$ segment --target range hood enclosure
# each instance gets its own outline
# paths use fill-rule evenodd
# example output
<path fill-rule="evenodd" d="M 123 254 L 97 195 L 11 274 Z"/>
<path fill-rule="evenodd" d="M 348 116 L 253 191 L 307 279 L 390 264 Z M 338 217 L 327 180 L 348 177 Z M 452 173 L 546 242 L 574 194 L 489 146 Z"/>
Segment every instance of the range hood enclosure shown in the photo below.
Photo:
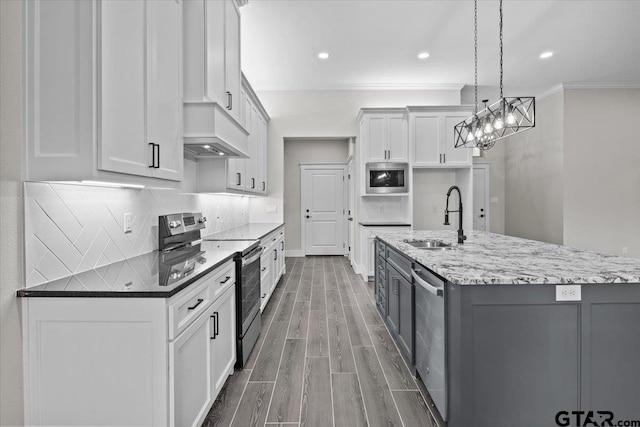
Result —
<path fill-rule="evenodd" d="M 221 157 L 218 152 L 223 152 L 226 157 L 239 157 L 248 158 L 248 131 L 230 115 L 216 102 L 200 101 L 184 102 L 184 152 L 196 157 Z M 205 145 L 209 146 L 208 150 Z"/>

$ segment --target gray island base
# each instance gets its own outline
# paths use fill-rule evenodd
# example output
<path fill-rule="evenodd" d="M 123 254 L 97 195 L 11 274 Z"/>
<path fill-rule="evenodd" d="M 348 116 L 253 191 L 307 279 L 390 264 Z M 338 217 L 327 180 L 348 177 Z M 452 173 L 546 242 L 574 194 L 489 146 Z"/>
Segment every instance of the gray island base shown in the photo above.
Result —
<path fill-rule="evenodd" d="M 581 421 L 593 410 L 593 421 L 600 425 L 613 414 L 612 426 L 621 420 L 640 420 L 640 260 L 600 254 L 566 247 L 471 230 L 467 242 L 451 250 L 418 250 L 404 241 L 434 239 L 455 244 L 456 233 L 448 231 L 379 232 L 376 241 L 376 265 L 375 286 L 377 306 L 408 364 L 424 382 L 440 414 L 450 427 L 532 427 L 561 425 L 568 420 L 577 426 L 574 411 L 585 411 Z M 569 301 L 558 301 L 556 291 L 567 284 L 579 285 L 580 295 Z"/>

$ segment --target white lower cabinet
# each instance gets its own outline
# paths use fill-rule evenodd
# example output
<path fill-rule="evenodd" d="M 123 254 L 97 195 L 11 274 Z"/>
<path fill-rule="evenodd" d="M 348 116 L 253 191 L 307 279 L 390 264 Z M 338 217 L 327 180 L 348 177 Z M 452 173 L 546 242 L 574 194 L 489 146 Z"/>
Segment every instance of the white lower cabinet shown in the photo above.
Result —
<path fill-rule="evenodd" d="M 261 258 L 261 312 L 268 302 L 280 279 L 285 272 L 284 239 L 284 227 L 281 227 L 261 239 L 261 245 L 263 249 L 263 254 Z"/>
<path fill-rule="evenodd" d="M 235 325 L 235 280 L 233 276 L 233 261 L 229 261 L 168 299 L 159 297 L 144 298 L 56 297 L 23 298 L 25 385 L 25 425 L 34 426 L 54 425 L 75 426 L 101 425 L 118 426 L 159 426 L 184 427 L 201 425 L 227 378 L 231 374 L 236 360 Z"/>

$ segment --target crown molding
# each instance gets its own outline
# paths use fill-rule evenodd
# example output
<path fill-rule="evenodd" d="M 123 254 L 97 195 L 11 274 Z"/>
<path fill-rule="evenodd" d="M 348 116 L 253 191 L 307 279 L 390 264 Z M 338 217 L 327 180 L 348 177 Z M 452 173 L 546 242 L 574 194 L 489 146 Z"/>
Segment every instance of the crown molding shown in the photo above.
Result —
<path fill-rule="evenodd" d="M 640 88 L 640 83 L 626 82 L 572 82 L 570 83 L 563 83 L 562 85 L 565 90 L 570 89 L 636 89 Z"/>
<path fill-rule="evenodd" d="M 288 86 L 286 87 L 281 86 L 257 85 L 253 88 L 258 92 L 266 91 L 377 91 L 375 90 L 384 91 L 421 90 L 443 90 L 460 91 L 464 86 L 464 84 L 413 83 L 354 83 L 350 84 L 313 85 L 306 85 L 295 87 Z"/>
<path fill-rule="evenodd" d="M 536 99 L 543 99 L 558 92 L 563 91 L 566 87 L 562 84 L 558 84 L 544 91 L 538 95 L 537 94 Z"/>

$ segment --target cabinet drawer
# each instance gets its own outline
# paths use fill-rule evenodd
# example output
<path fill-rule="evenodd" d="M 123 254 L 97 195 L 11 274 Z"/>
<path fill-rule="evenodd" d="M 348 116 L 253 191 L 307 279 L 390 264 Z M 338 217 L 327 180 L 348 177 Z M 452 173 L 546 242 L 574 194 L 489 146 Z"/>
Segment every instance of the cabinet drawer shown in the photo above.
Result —
<path fill-rule="evenodd" d="M 412 266 L 412 262 L 396 251 L 388 246 L 387 251 L 387 262 L 391 264 L 394 268 L 410 282 L 412 281 L 411 270 Z"/>
<path fill-rule="evenodd" d="M 231 286 L 235 284 L 236 276 L 235 266 L 235 261 L 230 261 L 217 269 L 215 274 L 212 287 L 213 287 L 212 295 L 214 300 L 218 298 L 223 292 Z"/>
<path fill-rule="evenodd" d="M 173 297 L 169 301 L 168 309 L 169 325 L 169 339 L 171 340 L 175 338 L 193 322 L 213 302 L 212 291 L 215 287 L 214 275 L 210 275 L 205 278 L 201 279 Z"/>

